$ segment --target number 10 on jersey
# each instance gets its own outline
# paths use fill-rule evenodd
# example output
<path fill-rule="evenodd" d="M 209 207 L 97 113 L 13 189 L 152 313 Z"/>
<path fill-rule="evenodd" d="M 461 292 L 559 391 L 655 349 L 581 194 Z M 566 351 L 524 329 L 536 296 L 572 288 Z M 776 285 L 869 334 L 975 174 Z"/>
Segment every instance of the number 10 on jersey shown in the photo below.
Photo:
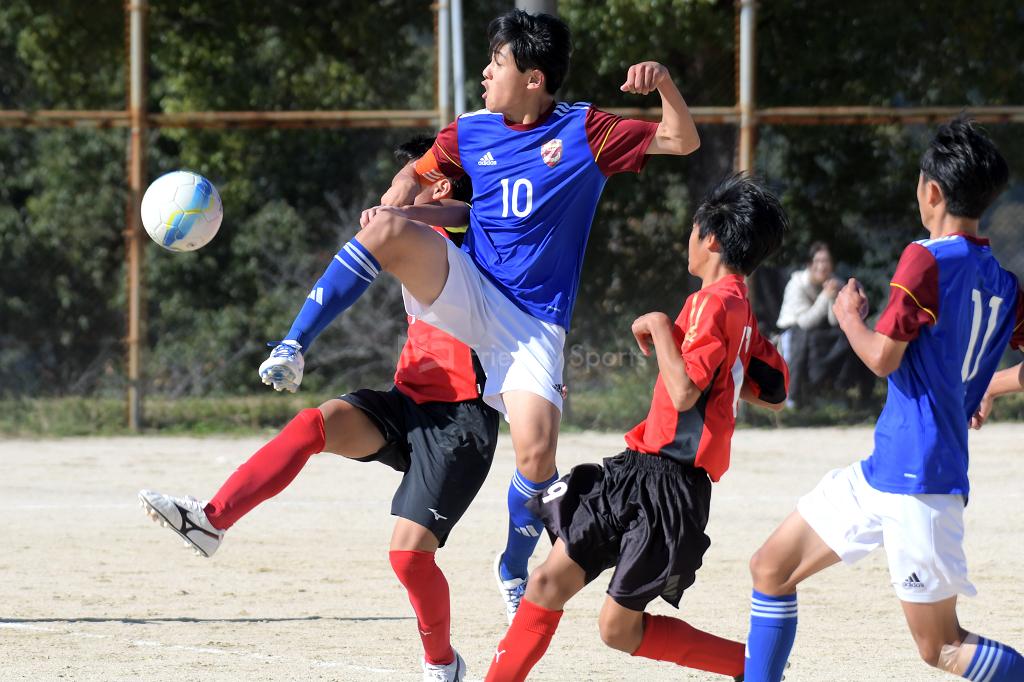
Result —
<path fill-rule="evenodd" d="M 529 179 L 521 178 L 513 182 L 508 178 L 504 178 L 500 181 L 502 189 L 502 217 L 508 217 L 510 208 L 513 215 L 521 218 L 526 217 L 532 212 L 533 192 L 532 184 Z"/>

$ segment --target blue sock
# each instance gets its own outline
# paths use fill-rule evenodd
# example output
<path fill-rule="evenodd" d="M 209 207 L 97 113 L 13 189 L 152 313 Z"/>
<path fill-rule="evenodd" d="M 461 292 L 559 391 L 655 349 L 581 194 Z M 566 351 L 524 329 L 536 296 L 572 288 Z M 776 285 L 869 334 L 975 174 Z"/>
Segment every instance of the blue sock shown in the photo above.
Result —
<path fill-rule="evenodd" d="M 342 247 L 311 291 L 295 319 L 285 339 L 296 341 L 304 352 L 329 323 L 358 299 L 379 273 L 380 265 L 371 253 L 354 238 Z"/>
<path fill-rule="evenodd" d="M 795 639 L 797 624 L 797 595 L 770 596 L 754 590 L 752 594 L 751 623 L 747 644 L 744 678 L 745 682 L 779 682 L 782 678 L 785 667 Z"/>
<path fill-rule="evenodd" d="M 979 637 L 976 651 L 963 677 L 974 682 L 1010 682 L 1024 680 L 1024 657 L 1013 649 L 993 640 Z"/>
<path fill-rule="evenodd" d="M 499 567 L 502 579 L 526 578 L 528 574 L 527 563 L 535 548 L 544 529 L 540 520 L 525 507 L 525 502 L 536 494 L 544 490 L 558 479 L 557 471 L 548 481 L 536 483 L 529 480 L 516 470 L 509 485 L 508 494 L 509 523 L 507 543 Z"/>

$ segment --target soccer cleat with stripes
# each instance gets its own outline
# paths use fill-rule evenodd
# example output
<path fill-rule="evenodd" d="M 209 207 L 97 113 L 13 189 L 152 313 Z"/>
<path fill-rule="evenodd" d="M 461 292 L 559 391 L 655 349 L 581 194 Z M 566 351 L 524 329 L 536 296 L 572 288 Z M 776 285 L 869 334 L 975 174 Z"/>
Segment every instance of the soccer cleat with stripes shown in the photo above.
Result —
<path fill-rule="evenodd" d="M 210 557 L 217 551 L 225 532 L 212 526 L 204 511 L 205 503 L 190 497 L 174 497 L 147 490 L 141 490 L 139 494 L 140 504 L 149 517 L 155 522 L 174 531 L 184 539 L 186 547 L 191 548 L 199 556 Z"/>
<path fill-rule="evenodd" d="M 467 669 L 464 659 L 452 648 L 455 658 L 451 663 L 444 665 L 429 664 L 424 658 L 422 665 L 423 669 L 423 682 L 463 682 L 465 678 Z"/>
<path fill-rule="evenodd" d="M 285 340 L 276 346 L 268 358 L 260 366 L 258 372 L 263 383 L 271 386 L 277 391 L 286 390 L 290 392 L 295 392 L 301 383 L 304 370 L 304 361 L 301 351 L 301 346 L 293 340 Z"/>
<path fill-rule="evenodd" d="M 521 601 L 525 593 L 527 585 L 527 579 L 519 578 L 515 578 L 508 580 L 504 580 L 501 575 L 500 565 L 502 554 L 499 552 L 495 559 L 493 567 L 495 578 L 498 586 L 499 592 L 505 605 L 508 622 L 511 624 L 519 607 Z"/>

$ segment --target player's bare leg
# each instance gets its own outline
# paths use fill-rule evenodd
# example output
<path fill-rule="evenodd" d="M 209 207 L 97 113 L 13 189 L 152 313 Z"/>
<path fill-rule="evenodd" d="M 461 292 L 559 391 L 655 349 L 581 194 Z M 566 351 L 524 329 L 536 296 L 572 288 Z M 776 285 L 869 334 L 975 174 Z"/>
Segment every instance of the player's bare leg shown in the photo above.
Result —
<path fill-rule="evenodd" d="M 957 596 L 937 602 L 923 603 L 901 602 L 908 625 L 923 660 L 931 666 L 971 680 L 987 680 L 993 682 L 1002 682 L 1024 679 L 1024 657 L 1010 647 L 967 631 L 960 625 L 956 611 Z"/>
<path fill-rule="evenodd" d="M 427 307 L 435 301 L 443 289 L 448 276 L 447 246 L 443 238 L 426 224 L 406 219 L 392 212 L 386 211 L 377 214 L 354 238 L 378 260 L 382 269 L 399 279 L 412 296 Z"/>
<path fill-rule="evenodd" d="M 513 446 L 515 452 L 516 468 L 508 492 L 509 522 L 505 549 L 495 559 L 494 569 L 496 582 L 505 605 L 507 617 L 510 623 L 524 594 L 528 571 L 528 561 L 544 529 L 542 523 L 525 505 L 530 498 L 553 483 L 556 471 L 555 454 L 561 413 L 558 408 L 548 400 L 535 393 L 524 390 L 513 390 L 502 394 L 508 415 Z"/>
<path fill-rule="evenodd" d="M 910 630 L 922 658 L 928 665 L 961 675 L 965 672 L 975 652 L 976 646 L 976 637 L 969 644 L 966 640 L 969 633 L 960 626 L 956 612 L 956 596 L 934 603 L 916 603 L 900 601 Z"/>
<path fill-rule="evenodd" d="M 839 562 L 840 558 L 807 523 L 799 513 L 794 510 L 780 525 L 750 560 L 750 568 L 754 589 L 762 593 L 775 596 L 794 593 L 799 583 L 820 571 Z"/>
<path fill-rule="evenodd" d="M 599 617 L 599 630 L 602 641 L 611 648 L 632 654 L 640 647 L 644 633 L 644 612 L 629 609 L 620 605 L 611 596 L 606 596 Z"/>
<path fill-rule="evenodd" d="M 336 454 L 349 458 L 359 458 L 371 455 L 384 446 L 386 442 L 380 431 L 363 410 L 348 402 L 338 399 L 332 399 L 320 405 L 319 409 L 324 418 L 324 452 Z"/>
<path fill-rule="evenodd" d="M 747 657 L 744 674 L 747 682 L 778 682 L 781 678 L 795 639 L 797 623 L 797 585 L 807 578 L 840 561 L 839 557 L 810 526 L 798 512 L 794 511 L 789 515 L 751 559 L 750 566 L 754 587 L 751 610 L 751 626 L 747 644 Z"/>
<path fill-rule="evenodd" d="M 744 647 L 742 643 L 725 639 L 697 629 L 680 619 L 666 616 L 658 616 L 625 607 L 607 595 L 599 617 L 600 634 L 603 642 L 610 647 L 637 656 L 734 677 L 742 675 L 744 664 Z"/>
<path fill-rule="evenodd" d="M 567 601 L 580 591 L 586 585 L 586 576 L 583 568 L 570 558 L 561 539 L 557 539 L 548 557 L 533 573 L 524 598 L 550 611 L 561 611 Z"/>
<path fill-rule="evenodd" d="M 561 414 L 560 410 L 548 400 L 532 392 L 523 390 L 503 392 L 502 397 L 508 412 L 510 431 L 518 470 L 532 480 L 543 481 L 550 478 L 556 471 L 555 457 Z"/>

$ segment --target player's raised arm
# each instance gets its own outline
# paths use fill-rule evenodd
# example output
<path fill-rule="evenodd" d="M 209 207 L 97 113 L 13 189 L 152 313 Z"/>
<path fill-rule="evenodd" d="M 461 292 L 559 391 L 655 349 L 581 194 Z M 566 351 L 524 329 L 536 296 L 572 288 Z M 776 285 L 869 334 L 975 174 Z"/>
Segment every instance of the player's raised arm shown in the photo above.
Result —
<path fill-rule="evenodd" d="M 649 61 L 633 65 L 629 68 L 625 81 L 619 88 L 624 92 L 646 95 L 655 90 L 659 92 L 662 102 L 662 119 L 659 124 L 657 132 L 646 149 L 646 154 L 689 155 L 700 147 L 700 139 L 688 107 L 683 97 L 671 77 L 667 68 L 658 62 Z"/>
<path fill-rule="evenodd" d="M 859 283 L 852 277 L 839 293 L 833 309 L 840 325 L 855 353 L 876 376 L 884 378 L 896 370 L 899 366 L 909 341 L 898 338 L 897 334 L 873 330 L 864 321 L 868 308 L 867 300 Z"/>
<path fill-rule="evenodd" d="M 381 205 L 401 207 L 411 205 L 415 196 L 421 191 L 422 187 L 436 182 L 445 177 L 454 180 L 465 174 L 460 162 L 458 140 L 458 120 L 441 129 L 430 150 L 417 159 L 408 163 L 394 176 L 391 187 L 385 192 L 381 199 Z"/>
<path fill-rule="evenodd" d="M 414 198 L 421 191 L 421 180 L 415 169 L 415 162 L 409 162 L 394 176 L 391 186 L 384 194 L 381 199 L 381 206 L 401 207 L 412 204 Z"/>
<path fill-rule="evenodd" d="M 650 355 L 650 344 L 654 346 L 659 368 L 659 373 L 675 409 L 681 412 L 689 409 L 694 406 L 702 391 L 688 376 L 681 352 L 672 332 L 672 323 L 665 313 L 651 312 L 636 319 L 632 326 L 632 331 L 642 352 L 646 355 Z"/>
<path fill-rule="evenodd" d="M 441 227 L 461 227 L 467 225 L 469 220 L 469 206 L 464 202 L 452 200 L 443 200 L 439 202 L 396 207 L 381 205 L 363 211 L 360 217 L 360 227 L 364 229 L 379 212 L 392 212 L 410 220 Z"/>

